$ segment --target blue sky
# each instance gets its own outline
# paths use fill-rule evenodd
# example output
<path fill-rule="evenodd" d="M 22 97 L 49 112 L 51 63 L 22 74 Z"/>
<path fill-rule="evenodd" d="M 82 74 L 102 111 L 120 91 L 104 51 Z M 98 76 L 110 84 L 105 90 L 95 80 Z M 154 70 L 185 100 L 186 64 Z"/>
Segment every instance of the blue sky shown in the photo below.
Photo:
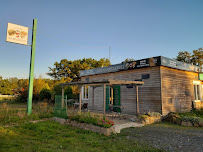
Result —
<path fill-rule="evenodd" d="M 48 67 L 53 67 L 54 62 L 64 59 L 72 60 L 91 57 L 97 59 L 105 57 L 109 57 L 108 47 L 111 46 L 111 60 L 112 64 L 120 63 L 127 58 L 139 59 L 161 55 L 171 58 L 176 57 L 179 51 L 191 51 L 203 47 L 203 8 L 203 0 L 111 0 L 34 0 L 17 0 L 7 0 L 0 2 L 0 75 L 6 78 L 13 77 L 24 78 L 28 78 L 29 73 L 30 55 L 31 47 L 6 42 L 6 33 L 7 23 L 9 22 L 29 27 L 32 27 L 33 18 L 38 18 L 37 40 L 36 49 L 35 72 L 36 78 L 40 75 L 47 77 Z M 31 37 L 28 42 L 31 43 Z M 31 30 L 29 34 L 31 35 Z"/>

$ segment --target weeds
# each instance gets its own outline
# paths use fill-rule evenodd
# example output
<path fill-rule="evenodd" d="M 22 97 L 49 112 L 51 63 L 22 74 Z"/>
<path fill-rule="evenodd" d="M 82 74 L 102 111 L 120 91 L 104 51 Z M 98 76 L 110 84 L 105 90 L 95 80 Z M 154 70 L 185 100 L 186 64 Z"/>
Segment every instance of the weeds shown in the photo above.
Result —
<path fill-rule="evenodd" d="M 16 107 L 5 102 L 1 104 L 0 105 L 0 124 L 5 125 L 13 125 L 21 123 L 28 122 L 33 120 L 37 120 L 39 119 L 52 117 L 53 110 L 53 106 L 51 106 L 45 103 L 41 104 L 33 104 L 33 110 L 32 114 L 28 116 L 25 107 L 23 108 L 19 108 L 18 105 Z"/>

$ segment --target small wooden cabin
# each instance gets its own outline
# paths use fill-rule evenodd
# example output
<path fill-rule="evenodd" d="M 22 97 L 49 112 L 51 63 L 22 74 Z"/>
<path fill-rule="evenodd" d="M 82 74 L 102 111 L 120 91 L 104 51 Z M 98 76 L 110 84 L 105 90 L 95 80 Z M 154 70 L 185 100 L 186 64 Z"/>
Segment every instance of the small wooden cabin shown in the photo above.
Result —
<path fill-rule="evenodd" d="M 112 79 L 132 81 L 142 81 L 145 83 L 139 87 L 138 93 L 139 95 L 139 112 L 143 113 L 151 111 L 152 112 L 158 112 L 164 115 L 168 114 L 170 112 L 182 112 L 191 110 L 193 103 L 201 103 L 202 99 L 203 91 L 201 80 L 200 82 L 198 74 L 200 72 L 200 68 L 196 66 L 160 56 L 156 57 L 150 58 L 129 62 L 125 62 L 120 64 L 112 65 L 106 67 L 80 71 L 81 81 L 97 81 L 107 79 Z M 112 89 L 109 87 L 106 88 L 106 107 L 107 111 L 110 104 L 118 105 L 122 105 L 124 108 L 123 113 L 130 114 L 136 114 L 136 88 L 130 85 L 122 86 L 117 85 Z M 102 86 L 94 88 L 94 106 L 95 110 L 102 111 L 103 109 L 103 90 Z M 82 102 L 87 103 L 91 110 L 92 98 L 92 87 L 83 86 L 82 91 Z"/>

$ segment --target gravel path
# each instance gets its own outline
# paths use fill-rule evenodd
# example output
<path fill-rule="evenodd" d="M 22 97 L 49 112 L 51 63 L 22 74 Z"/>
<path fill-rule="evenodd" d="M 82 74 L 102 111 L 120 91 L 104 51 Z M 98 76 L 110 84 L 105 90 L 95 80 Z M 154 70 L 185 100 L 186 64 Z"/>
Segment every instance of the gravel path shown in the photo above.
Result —
<path fill-rule="evenodd" d="M 119 137 L 123 138 L 125 137 L 131 140 L 135 140 L 147 143 L 152 146 L 166 151 L 175 152 L 203 152 L 203 128 L 185 127 L 173 125 L 163 124 L 153 124 L 155 125 L 151 125 L 139 128 L 135 128 L 125 129 L 121 132 L 121 136 Z"/>

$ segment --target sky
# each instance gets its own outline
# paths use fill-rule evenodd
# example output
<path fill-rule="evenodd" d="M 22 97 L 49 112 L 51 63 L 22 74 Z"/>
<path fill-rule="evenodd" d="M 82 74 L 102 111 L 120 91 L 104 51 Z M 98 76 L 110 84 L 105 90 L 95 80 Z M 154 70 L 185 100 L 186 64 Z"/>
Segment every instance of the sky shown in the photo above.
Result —
<path fill-rule="evenodd" d="M 33 19 L 38 19 L 37 32 L 35 66 L 34 72 L 36 77 L 41 76 L 45 78 L 50 78 L 45 74 L 50 71 L 48 67 L 53 67 L 55 62 L 60 62 L 61 59 L 75 60 L 85 58 L 93 58 L 98 60 L 101 58 L 109 58 L 109 46 L 111 46 L 111 63 L 116 64 L 121 62 L 128 58 L 139 59 L 157 56 L 163 56 L 171 58 L 176 57 L 179 51 L 187 51 L 191 52 L 196 49 L 203 47 L 203 8 L 203 0 L 111 0 L 34 0 L 5 0 L 0 2 L 0 76 L 7 78 L 15 77 L 20 78 L 28 78 L 29 74 L 31 47 L 23 45 L 6 42 L 6 32 L 8 22 L 32 28 Z M 31 44 L 32 31 L 29 31 L 29 44 Z"/>

